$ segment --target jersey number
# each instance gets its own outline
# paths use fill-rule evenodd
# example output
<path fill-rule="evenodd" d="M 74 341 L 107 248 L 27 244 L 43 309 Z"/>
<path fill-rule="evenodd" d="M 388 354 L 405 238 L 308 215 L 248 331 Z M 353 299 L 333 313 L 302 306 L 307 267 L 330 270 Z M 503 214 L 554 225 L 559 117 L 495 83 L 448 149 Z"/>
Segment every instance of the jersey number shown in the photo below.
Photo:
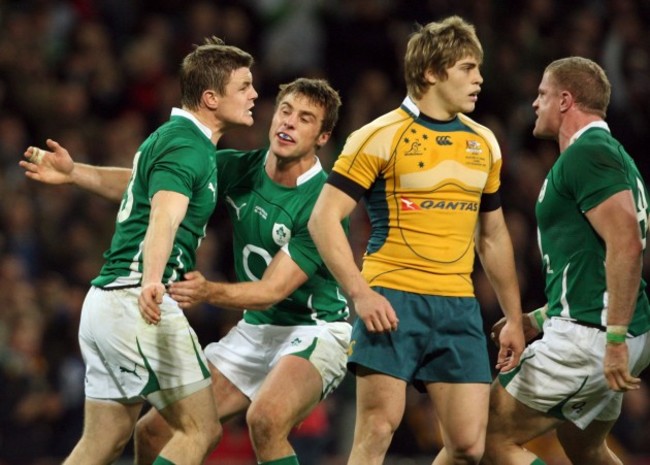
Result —
<path fill-rule="evenodd" d="M 644 185 L 641 179 L 637 177 L 637 186 L 638 196 L 636 200 L 637 206 L 637 221 L 639 222 L 642 240 L 643 248 L 645 251 L 646 243 L 646 239 L 648 224 L 648 204 L 645 191 Z"/>
<path fill-rule="evenodd" d="M 120 223 L 128 219 L 131 213 L 133 206 L 134 201 L 133 194 L 132 190 L 135 179 L 137 172 L 137 165 L 139 157 L 141 154 L 140 150 L 134 156 L 132 172 L 127 188 L 122 200 L 117 216 L 117 222 Z"/>

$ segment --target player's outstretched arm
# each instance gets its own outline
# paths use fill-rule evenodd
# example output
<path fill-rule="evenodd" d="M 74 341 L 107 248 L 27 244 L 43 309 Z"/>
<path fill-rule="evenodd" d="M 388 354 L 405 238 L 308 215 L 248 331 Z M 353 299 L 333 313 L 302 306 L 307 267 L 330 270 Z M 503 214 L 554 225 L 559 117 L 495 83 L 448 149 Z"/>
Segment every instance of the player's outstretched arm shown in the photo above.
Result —
<path fill-rule="evenodd" d="M 299 287 L 307 281 L 308 276 L 291 258 L 288 254 L 280 250 L 274 257 L 259 281 L 231 283 L 209 281 L 198 271 L 190 272 L 185 275 L 185 280 L 171 284 L 169 288 L 170 296 L 180 304 L 181 308 L 189 308 L 201 302 L 206 302 L 219 307 L 238 310 L 265 310 L 288 297 Z"/>
<path fill-rule="evenodd" d="M 116 202 L 120 202 L 124 191 L 128 184 L 131 173 L 129 168 L 101 167 L 74 162 L 68 151 L 57 142 L 51 139 L 47 139 L 46 143 L 50 151 L 33 146 L 28 147 L 24 154 L 26 160 L 21 160 L 19 164 L 25 171 L 25 175 L 31 179 L 48 184 L 74 184 L 84 189 Z"/>
<path fill-rule="evenodd" d="M 526 344 L 539 335 L 543 330 L 543 323 L 547 318 L 546 313 L 547 309 L 547 305 L 544 306 L 524 314 L 522 320 L 524 337 Z M 502 317 L 492 326 L 490 336 L 498 348 L 500 344 L 500 334 L 506 322 L 506 317 Z"/>

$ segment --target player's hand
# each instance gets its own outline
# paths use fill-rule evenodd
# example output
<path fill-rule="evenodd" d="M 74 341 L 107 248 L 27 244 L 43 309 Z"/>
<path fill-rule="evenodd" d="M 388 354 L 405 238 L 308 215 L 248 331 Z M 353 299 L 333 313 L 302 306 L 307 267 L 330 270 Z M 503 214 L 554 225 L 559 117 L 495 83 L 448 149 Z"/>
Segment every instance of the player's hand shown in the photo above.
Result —
<path fill-rule="evenodd" d="M 29 178 L 45 183 L 52 184 L 63 184 L 72 182 L 72 173 L 74 169 L 74 162 L 68 151 L 55 141 L 51 139 L 47 139 L 46 143 L 51 152 L 37 147 L 28 147 L 24 153 L 25 160 L 21 160 L 19 164 L 25 171 L 25 175 Z"/>
<path fill-rule="evenodd" d="M 377 333 L 394 331 L 397 329 L 399 321 L 393 308 L 386 298 L 369 288 L 366 291 L 354 299 L 355 311 L 364 323 L 368 331 L 372 333 Z"/>
<path fill-rule="evenodd" d="M 499 344 L 499 350 L 497 358 L 496 369 L 502 372 L 506 372 L 515 368 L 518 364 L 525 345 L 523 329 L 521 324 L 506 320 L 505 324 L 500 329 L 498 338 Z"/>
<path fill-rule="evenodd" d="M 536 337 L 542 332 L 537 329 L 532 325 L 530 320 L 527 314 L 524 314 L 522 320 L 523 331 L 525 343 L 528 343 Z M 501 332 L 506 323 L 506 317 L 502 317 L 491 327 L 490 338 L 498 348 L 500 344 L 499 340 Z"/>
<path fill-rule="evenodd" d="M 197 304 L 208 300 L 208 282 L 204 276 L 199 271 L 193 271 L 185 274 L 184 277 L 186 280 L 172 283 L 169 288 L 169 294 L 178 303 L 181 308 L 186 309 L 191 307 Z"/>
<path fill-rule="evenodd" d="M 613 344 L 607 342 L 604 363 L 604 374 L 610 388 L 615 391 L 622 392 L 639 389 L 641 385 L 641 379 L 633 377 L 629 371 L 629 360 L 628 347 L 626 343 Z"/>
<path fill-rule="evenodd" d="M 149 283 L 143 285 L 138 301 L 139 310 L 142 317 L 148 324 L 158 324 L 161 319 L 161 314 L 160 305 L 163 301 L 163 297 L 165 293 L 165 286 L 161 283 Z"/>

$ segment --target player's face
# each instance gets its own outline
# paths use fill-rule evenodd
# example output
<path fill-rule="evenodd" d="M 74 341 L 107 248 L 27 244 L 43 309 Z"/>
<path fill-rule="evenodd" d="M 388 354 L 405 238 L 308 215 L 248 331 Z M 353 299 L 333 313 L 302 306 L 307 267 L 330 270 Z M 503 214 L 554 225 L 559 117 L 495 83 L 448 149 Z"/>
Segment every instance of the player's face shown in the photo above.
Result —
<path fill-rule="evenodd" d="M 226 86 L 224 95 L 220 96 L 217 110 L 219 119 L 228 125 L 237 126 L 250 126 L 254 123 L 252 112 L 254 105 L 254 100 L 259 96 L 253 85 L 253 79 L 252 74 L 249 68 L 243 67 L 232 72 L 230 80 Z"/>
<path fill-rule="evenodd" d="M 293 93 L 285 96 L 278 104 L 273 117 L 269 133 L 270 148 L 273 153 L 280 158 L 285 159 L 295 158 L 296 159 L 315 154 L 317 146 L 322 146 L 327 142 L 330 134 L 321 132 L 324 115 L 324 109 L 311 101 L 303 95 Z"/>
<path fill-rule="evenodd" d="M 431 88 L 437 95 L 442 111 L 446 113 L 449 120 L 458 113 L 469 113 L 474 111 L 483 80 L 482 76 L 479 69 L 479 64 L 476 58 L 468 56 L 458 61 L 451 67 L 447 69 L 447 78 L 443 80 L 436 77 L 436 82 Z"/>
<path fill-rule="evenodd" d="M 538 88 L 538 95 L 532 105 L 537 117 L 533 131 L 534 137 L 556 139 L 559 132 L 561 111 L 560 112 L 561 96 L 559 90 L 554 84 L 549 74 L 545 73 Z"/>

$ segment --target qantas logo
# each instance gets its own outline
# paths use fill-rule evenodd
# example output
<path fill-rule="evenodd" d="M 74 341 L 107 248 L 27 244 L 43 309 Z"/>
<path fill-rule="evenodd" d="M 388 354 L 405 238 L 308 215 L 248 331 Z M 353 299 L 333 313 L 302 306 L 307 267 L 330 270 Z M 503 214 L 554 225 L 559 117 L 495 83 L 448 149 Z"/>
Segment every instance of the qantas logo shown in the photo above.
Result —
<path fill-rule="evenodd" d="M 478 211 L 479 205 L 477 202 L 449 201 L 442 200 L 438 201 L 430 200 L 425 200 L 418 204 L 405 197 L 400 198 L 401 206 L 401 211 L 416 210 L 429 210 L 433 209 L 442 210 L 465 211 Z"/>
<path fill-rule="evenodd" d="M 420 210 L 420 208 L 418 205 L 407 198 L 405 197 L 400 198 L 401 204 L 401 210 Z"/>

